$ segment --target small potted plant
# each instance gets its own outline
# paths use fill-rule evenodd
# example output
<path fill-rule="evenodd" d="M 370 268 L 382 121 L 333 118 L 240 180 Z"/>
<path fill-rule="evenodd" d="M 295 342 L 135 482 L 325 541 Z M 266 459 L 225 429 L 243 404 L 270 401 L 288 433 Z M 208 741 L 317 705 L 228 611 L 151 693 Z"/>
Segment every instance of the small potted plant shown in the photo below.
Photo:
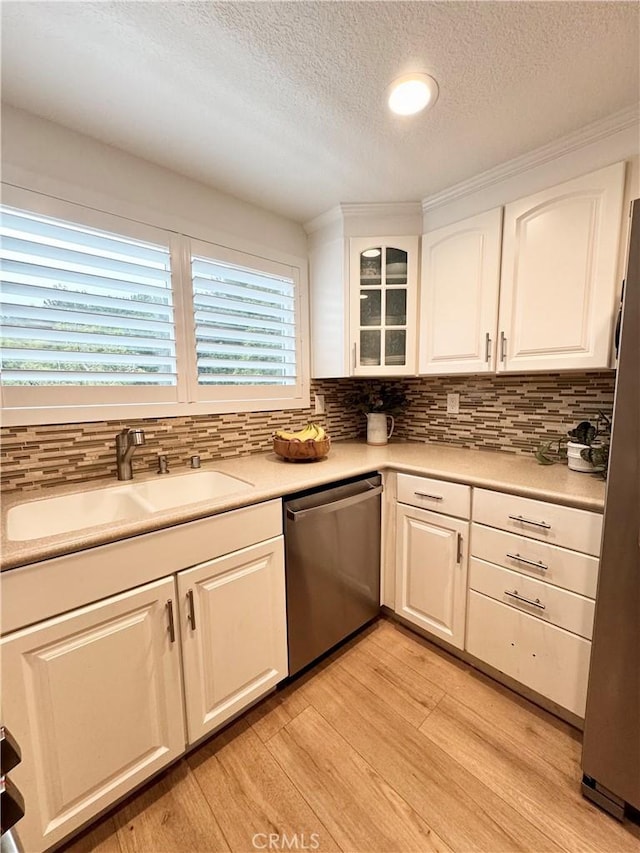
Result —
<path fill-rule="evenodd" d="M 384 445 L 392 435 L 395 424 L 394 417 L 402 412 L 407 403 L 407 398 L 403 387 L 393 382 L 378 382 L 367 381 L 359 382 L 357 386 L 345 399 L 346 404 L 356 409 L 367 417 L 367 444 Z M 388 420 L 391 424 L 388 430 Z"/>
<path fill-rule="evenodd" d="M 599 413 L 598 419 L 595 425 L 587 421 L 580 422 L 576 427 L 568 432 L 570 439 L 567 443 L 567 457 L 568 465 L 571 470 L 586 472 L 603 472 L 607 467 L 609 448 L 609 443 L 598 438 L 604 428 L 609 429 L 610 421 L 603 413 Z"/>
<path fill-rule="evenodd" d="M 569 440 L 561 438 L 541 444 L 534 453 L 539 464 L 552 464 L 558 461 L 567 461 L 569 469 L 576 471 L 594 473 L 601 473 L 606 477 L 609 452 L 608 434 L 610 430 L 611 421 L 603 412 L 599 412 L 596 424 L 586 421 L 582 421 L 574 428 L 568 431 Z"/>

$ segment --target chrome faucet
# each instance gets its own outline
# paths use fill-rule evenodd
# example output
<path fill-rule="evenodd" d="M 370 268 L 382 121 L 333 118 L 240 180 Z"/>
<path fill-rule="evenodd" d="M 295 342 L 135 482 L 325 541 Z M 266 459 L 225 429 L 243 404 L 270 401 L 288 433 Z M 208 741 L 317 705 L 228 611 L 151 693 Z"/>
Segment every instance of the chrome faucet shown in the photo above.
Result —
<path fill-rule="evenodd" d="M 133 478 L 131 459 L 136 448 L 145 444 L 145 434 L 143 429 L 137 429 L 131 430 L 126 428 L 116 435 L 116 454 L 117 476 L 118 480 L 129 480 Z"/>

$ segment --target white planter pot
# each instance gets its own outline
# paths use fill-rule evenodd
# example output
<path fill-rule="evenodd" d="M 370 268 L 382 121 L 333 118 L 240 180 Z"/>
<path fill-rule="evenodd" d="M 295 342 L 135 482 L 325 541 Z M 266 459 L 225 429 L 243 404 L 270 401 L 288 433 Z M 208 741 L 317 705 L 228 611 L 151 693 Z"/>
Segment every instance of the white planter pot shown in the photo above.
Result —
<path fill-rule="evenodd" d="M 604 466 L 595 466 L 590 462 L 581 457 L 581 451 L 589 446 L 587 445 L 569 441 L 567 445 L 567 451 L 568 467 L 572 470 L 580 472 L 596 473 L 604 470 Z M 594 447 L 600 446 L 598 443 L 594 443 Z"/>

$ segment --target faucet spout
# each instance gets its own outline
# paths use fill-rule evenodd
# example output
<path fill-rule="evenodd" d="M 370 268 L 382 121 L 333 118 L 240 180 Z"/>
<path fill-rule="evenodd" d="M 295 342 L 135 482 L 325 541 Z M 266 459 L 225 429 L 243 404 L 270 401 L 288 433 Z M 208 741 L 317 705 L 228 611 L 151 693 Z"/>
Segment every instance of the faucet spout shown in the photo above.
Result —
<path fill-rule="evenodd" d="M 140 429 L 131 430 L 126 428 L 116 435 L 116 456 L 117 476 L 118 480 L 129 480 L 133 478 L 132 464 L 131 459 L 137 447 L 144 445 L 146 443 L 144 430 Z"/>

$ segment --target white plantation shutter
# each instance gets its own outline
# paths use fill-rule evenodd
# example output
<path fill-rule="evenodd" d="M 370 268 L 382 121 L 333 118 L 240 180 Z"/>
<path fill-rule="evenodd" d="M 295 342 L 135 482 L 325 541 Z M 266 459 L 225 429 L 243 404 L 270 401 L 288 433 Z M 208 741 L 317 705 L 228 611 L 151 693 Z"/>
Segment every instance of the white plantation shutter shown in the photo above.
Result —
<path fill-rule="evenodd" d="M 306 304 L 299 280 L 306 289 L 305 260 L 292 256 L 293 264 L 242 252 L 95 209 L 3 184 L 0 211 L 0 318 L 2 322 L 0 400 L 4 425 L 84 422 L 108 419 L 161 417 L 308 407 L 309 403 L 308 353 L 301 345 L 307 330 Z"/>
<path fill-rule="evenodd" d="M 253 257 L 233 253 L 234 261 L 245 260 L 247 266 L 218 259 L 221 254 L 231 254 L 210 245 L 207 254 L 199 252 L 191 258 L 192 275 L 196 370 L 199 399 L 212 399 L 224 389 L 224 395 L 231 398 L 264 397 L 269 396 L 292 397 L 299 393 L 300 383 L 296 283 L 289 267 L 262 262 Z M 196 244 L 199 249 L 206 244 Z"/>
<path fill-rule="evenodd" d="M 9 393 L 12 386 L 59 386 L 82 388 L 103 387 L 111 400 L 123 397 L 112 386 L 136 387 L 136 399 L 174 400 L 177 381 L 176 345 L 169 248 L 3 206 L 1 210 L 0 236 L 3 384 Z"/>

